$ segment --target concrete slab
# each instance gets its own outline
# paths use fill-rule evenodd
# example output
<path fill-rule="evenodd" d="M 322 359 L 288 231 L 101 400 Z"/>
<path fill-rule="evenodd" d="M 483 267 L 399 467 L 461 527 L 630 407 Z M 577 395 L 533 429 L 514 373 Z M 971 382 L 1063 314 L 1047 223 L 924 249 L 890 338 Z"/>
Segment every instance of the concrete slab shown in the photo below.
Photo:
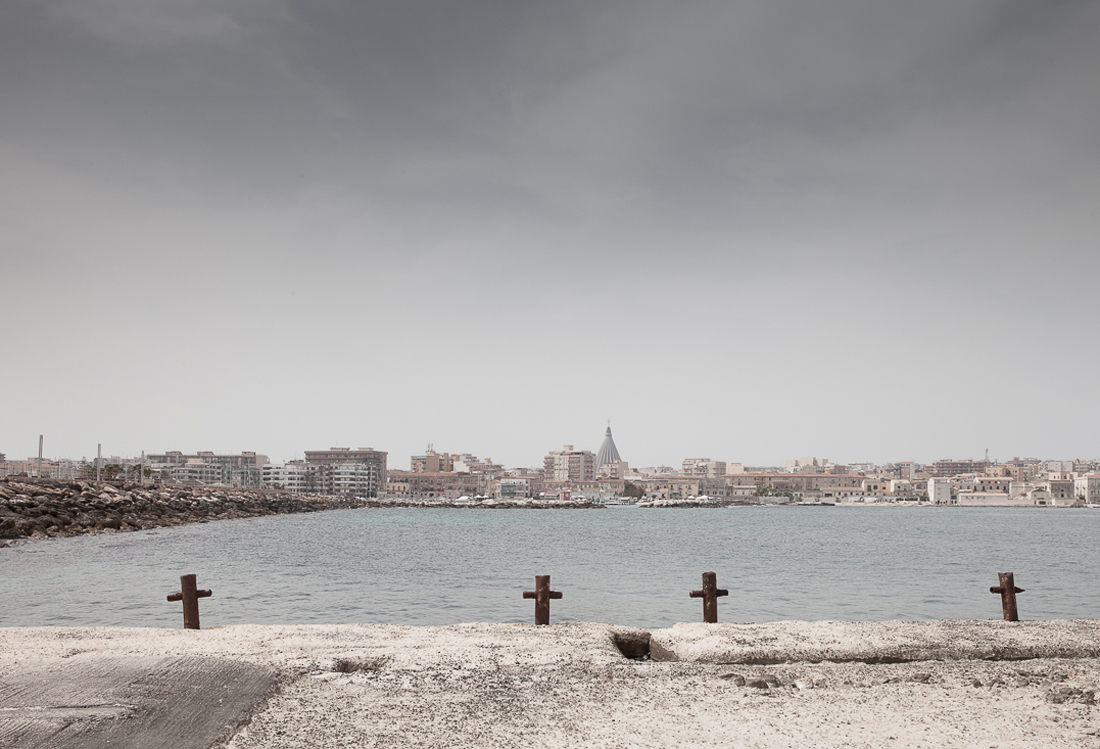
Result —
<path fill-rule="evenodd" d="M 275 671 L 269 667 L 220 658 L 190 657 L 148 657 L 93 653 L 64 658 L 34 659 L 21 663 L 18 669 L 0 666 L 0 746 L 21 749 L 204 749 L 229 737 L 250 715 L 275 685 Z"/>
<path fill-rule="evenodd" d="M 378 625 L 236 626 L 197 631 L 118 628 L 0 628 L 0 685 L 16 684 L 3 693 L 12 710 L 1 747 L 222 747 L 218 732 L 244 720 L 224 749 L 314 749 L 318 747 L 460 747 L 464 749 L 656 749 L 666 747 L 706 747 L 910 749 L 1080 749 L 1100 746 L 1100 622 L 987 622 L 782 622 L 755 625 L 689 624 L 650 632 L 594 623 L 562 623 L 544 627 L 510 624 L 466 624 L 441 627 Z M 242 699 L 226 714 L 215 682 L 203 682 L 210 698 L 176 689 L 191 660 L 263 667 L 265 674 L 278 673 L 279 689 L 248 715 Z M 99 661 L 99 673 L 113 675 L 97 686 L 67 691 L 63 700 L 38 697 L 54 683 L 83 683 L 82 672 L 67 664 Z M 626 640 L 635 654 L 644 640 L 677 654 L 674 662 L 631 660 L 619 648 Z M 211 714 L 207 732 L 190 744 L 171 743 Z M 39 707 L 35 732 L 28 731 L 27 707 Z M 135 724 L 128 735 L 105 733 L 126 723 Z"/>
<path fill-rule="evenodd" d="M 767 623 L 686 623 L 652 631 L 650 644 L 653 660 L 737 664 L 772 664 L 792 662 L 826 662 L 898 663 L 940 660 L 992 660 L 1005 661 L 1044 658 L 1100 658 L 1100 620 L 1070 620 L 1007 622 L 1000 620 L 927 620 L 921 621 L 853 622 L 813 622 L 791 621 Z"/>

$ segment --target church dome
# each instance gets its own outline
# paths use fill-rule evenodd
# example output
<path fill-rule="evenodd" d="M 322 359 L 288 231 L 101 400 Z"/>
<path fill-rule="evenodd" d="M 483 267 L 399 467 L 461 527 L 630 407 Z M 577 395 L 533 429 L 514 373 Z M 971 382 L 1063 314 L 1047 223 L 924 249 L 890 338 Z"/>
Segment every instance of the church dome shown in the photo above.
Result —
<path fill-rule="evenodd" d="M 603 465 L 622 460 L 620 456 L 613 439 L 610 426 L 608 426 L 606 431 L 605 438 L 597 454 L 595 466 L 597 471 Z"/>

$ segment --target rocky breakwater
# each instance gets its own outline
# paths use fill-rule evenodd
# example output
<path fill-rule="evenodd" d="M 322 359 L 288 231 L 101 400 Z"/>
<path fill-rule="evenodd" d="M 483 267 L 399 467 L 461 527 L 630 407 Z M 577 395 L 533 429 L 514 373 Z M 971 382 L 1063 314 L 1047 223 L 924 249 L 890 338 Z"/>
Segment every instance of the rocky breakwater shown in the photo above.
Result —
<path fill-rule="evenodd" d="M 665 499 L 656 499 L 637 502 L 636 506 L 644 508 L 721 508 L 735 506 L 745 506 L 759 504 L 748 498 L 722 499 L 707 497 L 689 497 L 687 498 Z"/>
<path fill-rule="evenodd" d="M 355 498 L 310 495 L 306 497 L 283 492 L 207 487 L 152 487 L 136 485 L 78 481 L 70 482 L 27 479 L 0 479 L 0 546 L 12 539 L 56 537 L 138 530 L 189 523 L 270 515 L 365 507 L 368 501 Z"/>

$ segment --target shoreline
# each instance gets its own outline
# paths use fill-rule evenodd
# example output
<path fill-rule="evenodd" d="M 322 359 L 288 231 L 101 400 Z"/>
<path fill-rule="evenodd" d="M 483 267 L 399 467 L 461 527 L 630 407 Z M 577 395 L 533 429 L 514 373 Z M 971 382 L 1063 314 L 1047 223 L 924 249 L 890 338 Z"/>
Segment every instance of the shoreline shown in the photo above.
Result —
<path fill-rule="evenodd" d="M 479 509 L 603 509 L 603 505 L 588 502 L 555 500 L 484 500 L 476 503 L 453 500 L 418 500 L 293 494 L 285 491 L 241 489 L 211 486 L 187 487 L 148 486 L 110 482 L 13 479 L 9 477 L 0 479 L 0 547 L 19 541 L 146 530 L 193 523 L 345 509 L 386 508 Z"/>
<path fill-rule="evenodd" d="M 0 628 L 0 683 L 39 685 L 38 704 L 0 705 L 0 744 L 20 719 L 55 729 L 61 713 L 82 746 L 96 747 L 95 736 L 110 736 L 118 744 L 118 731 L 156 729 L 177 703 L 191 705 L 195 683 L 218 697 L 209 742 L 185 744 L 160 736 L 158 746 L 293 749 L 321 746 L 628 747 L 702 746 L 811 747 L 1082 747 L 1100 743 L 1100 620 L 1020 622 L 942 620 L 919 622 L 778 622 L 766 624 L 679 624 L 666 629 L 642 630 L 596 623 L 561 623 L 548 626 L 479 624 L 421 627 L 392 625 L 236 625 L 199 631 L 131 628 Z M 674 660 L 627 658 L 646 635 L 652 647 L 676 654 Z M 110 677 L 112 687 L 77 699 L 67 690 Z M 50 689 L 65 695 L 55 709 L 45 704 Z M 119 686 L 118 673 L 142 675 Z"/>

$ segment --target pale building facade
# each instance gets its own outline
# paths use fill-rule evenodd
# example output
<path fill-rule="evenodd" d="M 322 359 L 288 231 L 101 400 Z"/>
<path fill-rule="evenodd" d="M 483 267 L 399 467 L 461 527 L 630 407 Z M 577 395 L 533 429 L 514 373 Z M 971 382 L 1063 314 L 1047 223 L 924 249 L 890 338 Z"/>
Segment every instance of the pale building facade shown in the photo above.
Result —
<path fill-rule="evenodd" d="M 263 466 L 262 473 L 262 482 L 265 487 L 284 490 L 296 493 L 304 493 L 311 490 L 310 474 L 319 469 L 308 465 L 303 461 L 294 461 L 280 465 L 268 464 Z"/>
<path fill-rule="evenodd" d="M 953 504 L 950 479 L 941 477 L 928 478 L 928 486 L 927 493 L 929 503 L 936 505 L 946 505 Z"/>
<path fill-rule="evenodd" d="M 1074 487 L 1075 497 L 1080 501 L 1086 504 L 1100 504 L 1100 474 L 1095 473 L 1079 477 L 1074 480 Z"/>
<path fill-rule="evenodd" d="M 377 496 L 385 491 L 387 472 L 387 453 L 368 447 L 353 450 L 346 447 L 333 447 L 326 450 L 305 451 L 305 462 L 312 466 L 318 466 L 322 469 L 319 473 L 320 492 L 350 494 L 358 496 Z"/>
<path fill-rule="evenodd" d="M 727 469 L 727 465 L 725 461 L 716 461 L 709 458 L 687 458 L 682 461 L 681 471 L 683 475 L 696 476 L 704 476 L 712 478 L 720 477 L 726 475 Z"/>
<path fill-rule="evenodd" d="M 563 450 L 550 452 L 544 459 L 544 477 L 546 481 L 563 482 L 595 481 L 596 456 L 590 451 L 575 450 L 572 445 L 564 445 Z"/>

